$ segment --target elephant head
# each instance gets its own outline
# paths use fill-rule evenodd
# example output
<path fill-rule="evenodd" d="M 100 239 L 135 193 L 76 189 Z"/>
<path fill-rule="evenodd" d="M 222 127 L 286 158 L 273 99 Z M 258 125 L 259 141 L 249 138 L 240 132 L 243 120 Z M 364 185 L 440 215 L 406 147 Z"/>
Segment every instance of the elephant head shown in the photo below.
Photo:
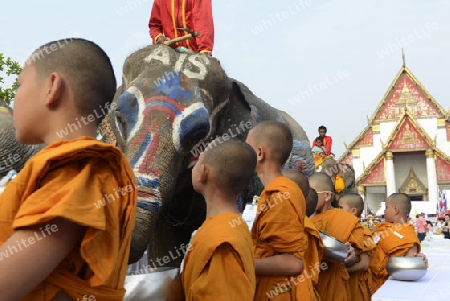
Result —
<path fill-rule="evenodd" d="M 23 168 L 28 159 L 34 155 L 44 147 L 44 145 L 25 145 L 16 140 L 12 114 L 12 109 L 4 105 L 0 105 L 0 140 L 3 147 L 0 147 L 0 178 L 3 178 L 11 170 L 18 172 Z"/>
<path fill-rule="evenodd" d="M 150 267 L 178 266 L 182 259 L 181 252 L 190 238 L 192 231 L 198 228 L 205 219 L 206 208 L 202 197 L 193 190 L 191 182 L 191 168 L 208 142 L 226 140 L 233 138 L 244 140 L 249 129 L 257 122 L 270 119 L 282 121 L 290 125 L 298 146 L 306 145 L 307 150 L 302 150 L 291 156 L 287 164 L 298 166 L 312 172 L 314 165 L 309 146 L 309 142 L 303 129 L 285 114 L 271 107 L 253 94 L 245 85 L 228 77 L 216 59 L 203 54 L 193 54 L 179 53 L 164 45 L 146 47 L 130 55 L 124 63 L 122 85 L 117 91 L 109 118 L 112 129 L 117 139 L 118 146 L 123 150 L 135 173 L 138 186 L 137 218 L 132 240 L 129 263 L 133 263 L 140 259 L 147 247 Z M 160 258 L 167 258 L 163 264 Z"/>

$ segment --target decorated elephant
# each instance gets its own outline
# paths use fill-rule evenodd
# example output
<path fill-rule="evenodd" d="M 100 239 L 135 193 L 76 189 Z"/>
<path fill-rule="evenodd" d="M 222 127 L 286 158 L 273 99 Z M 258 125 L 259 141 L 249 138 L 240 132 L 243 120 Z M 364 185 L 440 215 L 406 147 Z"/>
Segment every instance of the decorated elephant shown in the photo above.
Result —
<path fill-rule="evenodd" d="M 227 76 L 218 60 L 207 55 L 179 53 L 164 45 L 152 45 L 139 50 L 127 57 L 123 67 L 123 78 L 122 85 L 117 91 L 108 120 L 116 139 L 108 139 L 119 146 L 127 157 L 135 173 L 138 185 L 137 220 L 132 240 L 129 263 L 133 263 L 140 259 L 147 248 L 149 266 L 154 268 L 179 266 L 192 232 L 198 228 L 205 219 L 206 208 L 202 197 L 193 190 L 191 182 L 191 170 L 198 156 L 208 143 L 214 139 L 217 143 L 233 138 L 244 140 L 249 129 L 256 123 L 266 120 L 278 120 L 287 124 L 294 135 L 294 147 L 285 167 L 298 169 L 308 175 L 314 173 L 314 161 L 311 154 L 309 141 L 303 129 L 289 115 L 272 107 L 257 97 L 243 84 Z M 251 189 L 245 195 L 252 196 Z"/>
<path fill-rule="evenodd" d="M 12 114 L 12 109 L 5 104 L 0 102 L 0 139 L 1 143 L 0 148 L 0 179 L 6 176 L 10 170 L 14 170 L 18 172 L 22 169 L 27 161 L 40 150 L 45 146 L 43 145 L 28 145 L 22 144 L 16 140 Z"/>

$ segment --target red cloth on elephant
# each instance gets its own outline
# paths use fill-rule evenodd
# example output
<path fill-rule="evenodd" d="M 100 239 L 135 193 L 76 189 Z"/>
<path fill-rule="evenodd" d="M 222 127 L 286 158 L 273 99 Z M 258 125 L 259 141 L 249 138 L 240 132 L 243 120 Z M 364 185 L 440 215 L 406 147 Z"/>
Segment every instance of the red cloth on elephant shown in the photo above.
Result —
<path fill-rule="evenodd" d="M 256 284 L 255 275 L 255 263 L 250 234 L 247 225 L 240 215 L 230 212 L 209 217 L 196 232 L 189 247 L 182 265 L 181 278 L 185 296 L 185 300 L 234 300 L 253 301 Z"/>
<path fill-rule="evenodd" d="M 187 28 L 193 31 L 197 31 L 201 34 L 197 37 L 172 44 L 173 48 L 183 46 L 195 52 L 206 52 L 211 53 L 214 45 L 214 29 L 211 0 L 184 0 L 180 1 L 170 0 L 155 0 L 151 12 L 149 23 L 149 32 L 154 44 L 156 43 L 156 39 L 163 35 L 171 39 L 183 36 L 189 33 L 179 30 L 175 28 Z"/>
<path fill-rule="evenodd" d="M 331 136 L 324 136 L 322 140 L 323 145 L 325 148 L 325 152 L 327 155 L 331 155 L 332 141 L 332 140 Z M 316 146 L 316 143 L 313 139 L 312 148 Z"/>
<path fill-rule="evenodd" d="M 83 137 L 70 141 L 60 141 L 46 147 L 29 160 L 17 176 L 9 183 L 0 197 L 0 246 L 18 229 L 50 221 L 59 217 L 66 219 L 86 227 L 85 234 L 79 247 L 71 252 L 48 277 L 22 300 L 51 301 L 58 291 L 64 290 L 73 300 L 82 300 L 84 295 L 92 295 L 99 301 L 122 300 L 125 293 L 124 284 L 130 248 L 131 236 L 135 223 L 136 199 L 136 184 L 134 174 L 126 158 L 119 149 L 90 137 Z M 84 266 L 87 270 L 81 279 L 78 274 Z M 117 192 L 119 187 L 126 190 L 126 194 Z M 106 194 L 110 197 L 105 202 Z"/>
<path fill-rule="evenodd" d="M 408 223 L 396 225 L 394 223 L 386 222 L 376 224 L 376 227 L 373 233 L 373 239 L 376 244 L 376 247 L 370 259 L 370 269 L 372 278 L 371 281 L 371 293 L 374 294 L 389 277 L 386 267 L 388 259 L 392 256 L 403 256 L 407 253 L 409 249 L 416 245 L 418 249 L 417 253 L 421 253 L 421 246 L 415 230 L 414 226 Z"/>
<path fill-rule="evenodd" d="M 361 271 L 350 273 L 349 285 L 351 290 L 352 300 L 357 301 L 370 301 L 371 299 L 370 285 L 371 281 L 371 275 L 369 267 L 368 271 Z M 376 246 L 372 238 L 372 233 L 367 226 L 363 226 L 364 232 L 364 241 L 363 248 L 360 252 L 366 252 L 369 256 L 369 260 Z"/>
<path fill-rule="evenodd" d="M 280 176 L 275 179 L 265 187 L 261 194 L 260 199 L 257 204 L 258 210 L 252 229 L 253 246 L 255 258 L 264 258 L 273 256 L 282 253 L 291 253 L 298 258 L 303 259 L 308 246 L 308 240 L 305 234 L 304 225 L 305 221 L 306 202 L 302 192 L 296 183 L 285 177 Z M 256 276 L 257 286 L 254 300 L 271 300 L 271 296 L 276 296 L 273 300 L 310 300 L 308 285 L 307 281 L 301 281 L 301 274 L 292 277 L 287 275 L 271 276 Z"/>
<path fill-rule="evenodd" d="M 350 242 L 355 249 L 360 250 L 364 249 L 364 230 L 358 218 L 348 212 L 341 209 L 331 209 L 311 217 L 311 220 L 318 231 L 322 231 L 331 236 L 343 242 Z M 345 265 L 336 261 L 326 260 L 327 268 L 320 271 L 319 282 L 316 288 L 322 301 L 351 301 L 351 293 L 348 281 L 350 277 Z"/>

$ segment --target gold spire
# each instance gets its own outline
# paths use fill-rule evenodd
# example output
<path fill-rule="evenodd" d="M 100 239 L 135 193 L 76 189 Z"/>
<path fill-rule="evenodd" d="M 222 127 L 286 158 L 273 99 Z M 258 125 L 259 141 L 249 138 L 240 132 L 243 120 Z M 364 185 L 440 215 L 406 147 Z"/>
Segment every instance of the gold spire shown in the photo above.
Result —
<path fill-rule="evenodd" d="M 404 52 L 402 47 L 402 53 L 403 67 L 404 69 L 406 67 L 405 58 Z"/>

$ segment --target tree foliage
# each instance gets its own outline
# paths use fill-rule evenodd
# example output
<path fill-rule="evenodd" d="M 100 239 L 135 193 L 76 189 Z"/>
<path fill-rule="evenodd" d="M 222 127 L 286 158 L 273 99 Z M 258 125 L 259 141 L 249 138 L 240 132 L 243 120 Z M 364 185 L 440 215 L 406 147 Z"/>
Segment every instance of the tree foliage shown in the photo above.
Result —
<path fill-rule="evenodd" d="M 5 58 L 3 54 L 4 53 L 0 53 L 0 100 L 8 105 L 9 105 L 12 99 L 14 98 L 17 87 L 18 87 L 17 76 L 22 70 L 19 63 L 13 60 L 9 57 Z M 5 73 L 7 77 L 8 76 L 15 76 L 14 82 L 11 87 L 5 86 L 4 77 L 2 77 Z"/>

